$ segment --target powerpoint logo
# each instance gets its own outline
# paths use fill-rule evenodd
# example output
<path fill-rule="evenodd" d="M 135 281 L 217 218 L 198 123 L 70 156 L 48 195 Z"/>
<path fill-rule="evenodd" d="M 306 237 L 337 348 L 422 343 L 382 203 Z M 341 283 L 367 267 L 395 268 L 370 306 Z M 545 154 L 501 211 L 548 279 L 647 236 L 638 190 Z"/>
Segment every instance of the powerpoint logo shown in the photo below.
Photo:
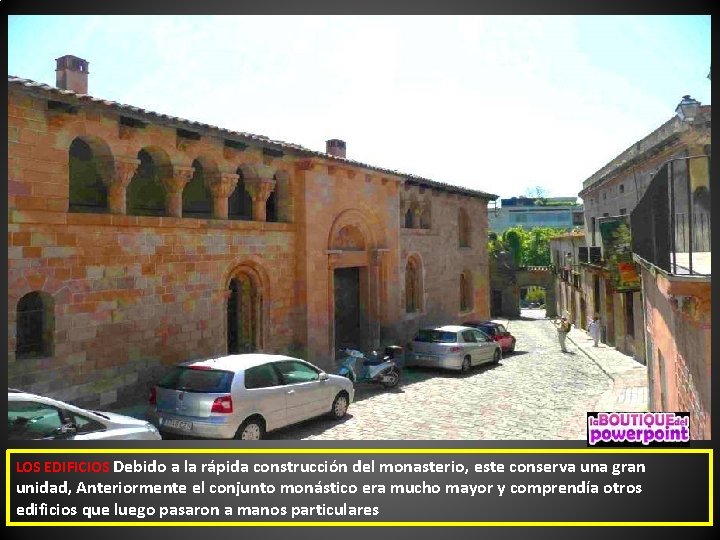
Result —
<path fill-rule="evenodd" d="M 688 412 L 654 412 L 642 413 L 598 412 L 587 412 L 587 446 L 644 446 L 687 445 L 690 439 L 689 424 L 690 420 Z"/>

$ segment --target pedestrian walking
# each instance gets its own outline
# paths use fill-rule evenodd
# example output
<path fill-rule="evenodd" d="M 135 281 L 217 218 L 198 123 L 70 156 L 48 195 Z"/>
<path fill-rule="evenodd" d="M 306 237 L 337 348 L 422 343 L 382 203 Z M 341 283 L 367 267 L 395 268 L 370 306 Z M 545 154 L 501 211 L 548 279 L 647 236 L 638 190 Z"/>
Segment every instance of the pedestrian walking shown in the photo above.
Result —
<path fill-rule="evenodd" d="M 566 346 L 566 341 L 567 335 L 571 329 L 571 325 L 564 316 L 559 321 L 555 321 L 555 325 L 557 329 L 559 342 L 562 352 L 568 352 Z"/>
<path fill-rule="evenodd" d="M 598 347 L 599 340 L 601 331 L 600 326 L 600 320 L 599 315 L 595 314 L 588 327 L 588 331 L 590 335 L 594 342 L 594 347 Z"/>

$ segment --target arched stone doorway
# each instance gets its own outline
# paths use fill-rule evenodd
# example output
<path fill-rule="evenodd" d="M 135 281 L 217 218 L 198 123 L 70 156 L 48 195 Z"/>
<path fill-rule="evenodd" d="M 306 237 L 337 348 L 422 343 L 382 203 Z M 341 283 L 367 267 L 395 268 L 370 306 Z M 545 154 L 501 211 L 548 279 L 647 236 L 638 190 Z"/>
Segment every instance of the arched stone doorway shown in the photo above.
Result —
<path fill-rule="evenodd" d="M 380 287 L 384 250 L 377 247 L 376 235 L 369 226 L 365 216 L 358 210 L 346 210 L 337 217 L 331 228 L 328 241 L 329 297 L 329 339 L 332 352 L 337 353 L 338 349 L 344 347 L 353 347 L 366 350 L 379 346 L 381 306 L 380 299 Z"/>
<path fill-rule="evenodd" d="M 517 297 L 516 302 L 520 302 L 520 290 L 531 287 L 544 289 L 545 297 L 544 302 L 546 311 L 545 316 L 551 317 L 557 316 L 556 295 L 554 280 L 550 267 L 522 267 L 517 269 L 516 274 L 516 283 Z"/>
<path fill-rule="evenodd" d="M 243 267 L 235 271 L 228 284 L 226 311 L 227 327 L 227 348 L 228 354 L 241 354 L 261 351 L 264 346 L 264 303 L 262 282 L 256 271 L 248 267 Z"/>

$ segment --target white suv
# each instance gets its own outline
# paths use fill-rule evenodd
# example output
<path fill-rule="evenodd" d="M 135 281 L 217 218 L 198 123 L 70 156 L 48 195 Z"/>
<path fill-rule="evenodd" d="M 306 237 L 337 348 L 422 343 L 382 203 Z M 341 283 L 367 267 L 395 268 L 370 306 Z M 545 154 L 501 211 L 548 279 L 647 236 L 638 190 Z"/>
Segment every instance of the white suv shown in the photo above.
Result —
<path fill-rule="evenodd" d="M 89 411 L 67 403 L 9 388 L 8 393 L 8 440 L 68 439 L 81 440 L 160 440 L 161 436 L 156 428 L 147 421 L 109 412 Z"/>

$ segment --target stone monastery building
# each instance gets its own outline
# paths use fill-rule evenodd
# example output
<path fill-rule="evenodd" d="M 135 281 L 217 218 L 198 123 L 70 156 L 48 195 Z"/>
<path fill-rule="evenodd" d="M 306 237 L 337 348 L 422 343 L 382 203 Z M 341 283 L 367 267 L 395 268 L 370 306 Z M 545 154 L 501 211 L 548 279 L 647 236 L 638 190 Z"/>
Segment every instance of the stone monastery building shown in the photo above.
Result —
<path fill-rule="evenodd" d="M 87 405 L 119 405 L 143 393 L 170 364 L 190 359 L 253 351 L 289 354 L 305 358 L 332 372 L 337 348 L 348 345 L 366 348 L 395 343 L 405 346 L 419 326 L 489 317 L 487 237 L 487 203 L 496 196 L 360 163 L 345 157 L 345 141 L 329 140 L 325 153 L 247 133 L 240 133 L 88 96 L 88 62 L 70 55 L 57 59 L 57 87 L 8 76 L 8 385 Z"/>

